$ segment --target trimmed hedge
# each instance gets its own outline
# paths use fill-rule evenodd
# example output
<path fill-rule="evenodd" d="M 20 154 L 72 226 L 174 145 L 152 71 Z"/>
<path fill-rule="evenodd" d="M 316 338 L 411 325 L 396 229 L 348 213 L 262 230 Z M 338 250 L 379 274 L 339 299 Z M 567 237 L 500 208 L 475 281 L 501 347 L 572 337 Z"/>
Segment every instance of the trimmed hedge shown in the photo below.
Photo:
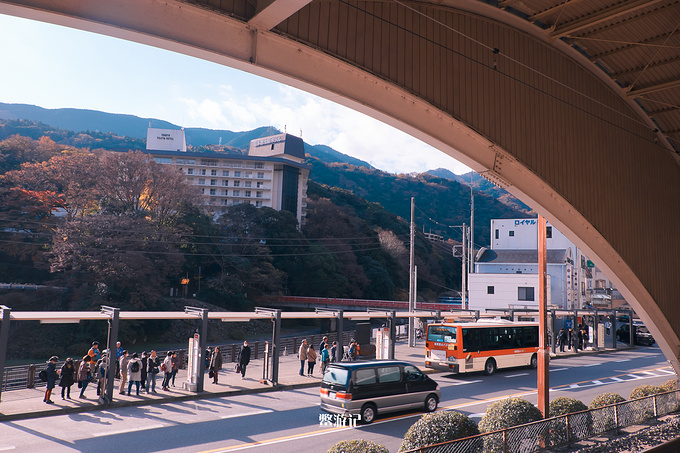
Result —
<path fill-rule="evenodd" d="M 526 400 L 519 398 L 510 398 L 495 402 L 487 407 L 487 411 L 482 418 L 479 424 L 479 428 L 481 432 L 490 432 L 510 427 L 537 421 L 543 419 L 542 414 L 538 408 Z"/>
<path fill-rule="evenodd" d="M 629 397 L 630 400 L 636 399 L 657 394 L 663 392 L 660 386 L 652 385 L 642 385 L 633 389 Z"/>
<path fill-rule="evenodd" d="M 479 430 L 475 422 L 463 414 L 453 411 L 441 411 L 423 415 L 420 419 L 409 428 L 400 447 L 399 451 L 405 451 L 415 449 L 420 447 L 467 437 L 479 434 Z"/>
<path fill-rule="evenodd" d="M 368 440 L 343 440 L 331 446 L 327 453 L 389 453 L 389 450 L 384 446 Z"/>
<path fill-rule="evenodd" d="M 662 390 L 662 392 L 667 392 L 675 390 L 678 390 L 678 381 L 674 379 L 672 379 L 663 383 L 660 387 Z"/>
<path fill-rule="evenodd" d="M 588 407 L 591 409 L 597 408 L 614 404 L 626 401 L 626 399 L 620 395 L 616 393 L 609 392 L 609 393 L 600 394 L 593 399 Z"/>
<path fill-rule="evenodd" d="M 582 413 L 571 416 L 569 420 L 570 424 L 569 436 L 567 436 L 566 419 L 563 417 L 559 419 L 552 421 L 550 430 L 551 434 L 551 445 L 557 445 L 578 439 L 586 438 L 590 436 L 592 425 L 592 418 L 590 413 Z M 563 416 L 567 414 L 584 411 L 589 408 L 579 400 L 567 397 L 559 397 L 549 402 L 549 413 L 550 417 Z"/>

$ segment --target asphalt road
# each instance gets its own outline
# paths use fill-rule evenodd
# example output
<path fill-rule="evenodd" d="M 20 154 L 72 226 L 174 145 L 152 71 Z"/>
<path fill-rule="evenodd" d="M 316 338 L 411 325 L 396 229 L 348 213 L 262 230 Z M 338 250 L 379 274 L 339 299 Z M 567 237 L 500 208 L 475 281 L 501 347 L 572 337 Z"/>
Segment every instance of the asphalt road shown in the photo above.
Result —
<path fill-rule="evenodd" d="M 333 444 L 344 439 L 369 439 L 386 446 L 393 452 L 397 451 L 406 430 L 420 417 L 422 413 L 402 413 L 385 415 L 371 425 L 346 428 L 321 426 L 318 389 L 312 389 L 277 392 L 118 409 L 10 422 L 0 424 L 0 451 L 98 452 L 105 453 L 170 451 L 175 452 L 325 452 Z M 607 392 L 616 392 L 627 398 L 634 387 L 645 384 L 660 384 L 675 377 L 658 347 L 641 347 L 633 350 L 552 360 L 550 367 L 551 398 L 567 396 L 579 399 L 587 404 L 597 395 Z M 494 376 L 437 374 L 431 375 L 441 386 L 443 398 L 439 408 L 458 410 L 479 420 L 490 402 L 511 396 L 520 396 L 536 404 L 536 371 L 525 368 L 498 371 Z"/>

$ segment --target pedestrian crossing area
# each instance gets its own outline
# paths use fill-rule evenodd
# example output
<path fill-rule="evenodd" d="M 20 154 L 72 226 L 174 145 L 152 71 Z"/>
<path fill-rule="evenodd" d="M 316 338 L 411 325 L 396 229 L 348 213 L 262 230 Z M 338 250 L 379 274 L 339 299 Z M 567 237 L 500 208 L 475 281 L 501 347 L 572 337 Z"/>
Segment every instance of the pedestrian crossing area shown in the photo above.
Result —
<path fill-rule="evenodd" d="M 554 387 L 553 390 L 565 389 L 579 389 L 604 385 L 642 380 L 661 377 L 674 378 L 676 375 L 670 366 L 651 370 L 643 370 L 615 376 L 565 385 Z"/>

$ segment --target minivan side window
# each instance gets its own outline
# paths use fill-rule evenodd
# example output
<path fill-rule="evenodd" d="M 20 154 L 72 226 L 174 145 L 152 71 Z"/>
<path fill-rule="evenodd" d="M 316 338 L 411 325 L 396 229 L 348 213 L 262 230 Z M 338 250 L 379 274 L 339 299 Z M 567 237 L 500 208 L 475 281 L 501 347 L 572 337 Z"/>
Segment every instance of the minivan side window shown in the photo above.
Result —
<path fill-rule="evenodd" d="M 355 373 L 355 384 L 358 386 L 374 384 L 376 383 L 376 378 L 374 369 L 370 368 L 365 369 L 357 369 Z"/>
<path fill-rule="evenodd" d="M 411 365 L 406 365 L 408 366 L 404 366 L 404 373 L 407 381 L 413 382 L 415 381 L 422 380 L 424 377 L 423 373 L 418 369 L 415 367 Z"/>
<path fill-rule="evenodd" d="M 379 382 L 382 383 L 399 382 L 401 379 L 401 375 L 399 366 L 386 366 L 377 368 Z"/>

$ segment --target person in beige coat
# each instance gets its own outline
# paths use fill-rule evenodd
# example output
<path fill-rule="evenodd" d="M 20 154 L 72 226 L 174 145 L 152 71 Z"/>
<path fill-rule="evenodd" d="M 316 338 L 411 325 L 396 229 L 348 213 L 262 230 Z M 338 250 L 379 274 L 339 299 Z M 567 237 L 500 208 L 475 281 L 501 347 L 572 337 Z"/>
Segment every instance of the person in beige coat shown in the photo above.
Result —
<path fill-rule="evenodd" d="M 307 375 L 312 377 L 314 368 L 316 362 L 317 355 L 314 349 L 313 345 L 309 345 L 309 347 L 307 351 L 307 362 L 308 364 Z"/>
<path fill-rule="evenodd" d="M 303 340 L 302 344 L 300 346 L 298 354 L 299 359 L 301 364 L 300 367 L 299 374 L 300 376 L 304 376 L 304 371 L 305 363 L 307 359 L 307 348 L 308 350 L 307 341 Z"/>

